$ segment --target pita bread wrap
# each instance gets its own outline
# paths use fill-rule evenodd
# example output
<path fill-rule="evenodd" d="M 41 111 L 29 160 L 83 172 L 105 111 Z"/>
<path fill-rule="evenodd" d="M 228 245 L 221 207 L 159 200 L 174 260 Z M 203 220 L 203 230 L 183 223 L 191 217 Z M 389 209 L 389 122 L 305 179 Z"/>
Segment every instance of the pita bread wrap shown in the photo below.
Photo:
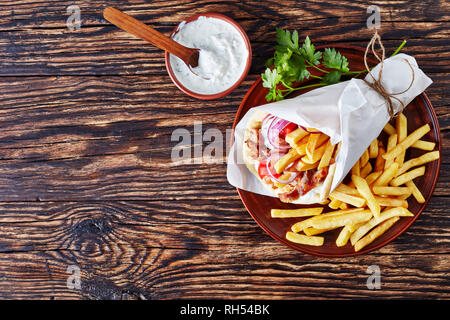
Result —
<path fill-rule="evenodd" d="M 319 203 L 327 199 L 330 191 L 331 185 L 335 170 L 335 163 L 332 164 L 323 170 L 326 175 L 324 178 L 316 182 L 311 181 L 318 169 L 309 170 L 308 173 L 304 172 L 299 172 L 295 170 L 295 161 L 292 166 L 293 173 L 299 175 L 291 183 L 281 184 L 274 183 L 273 179 L 268 178 L 262 179 L 258 169 L 261 164 L 261 157 L 255 157 L 255 153 L 250 143 L 252 132 L 261 131 L 263 121 L 269 114 L 262 112 L 255 112 L 248 121 L 244 135 L 243 148 L 243 159 L 247 168 L 267 190 L 271 194 L 275 197 L 279 197 L 281 201 L 298 204 L 306 204 Z M 304 190 L 306 184 L 313 183 L 311 190 L 302 195 L 298 193 L 297 185 Z M 262 133 L 259 137 L 259 148 L 266 148 L 265 144 L 271 144 L 266 141 L 260 141 L 267 139 Z M 286 197 L 285 194 L 291 194 L 291 197 Z M 305 179 L 309 173 L 310 179 Z M 300 157 L 297 161 L 301 161 Z M 295 196 L 292 196 L 293 192 Z"/>

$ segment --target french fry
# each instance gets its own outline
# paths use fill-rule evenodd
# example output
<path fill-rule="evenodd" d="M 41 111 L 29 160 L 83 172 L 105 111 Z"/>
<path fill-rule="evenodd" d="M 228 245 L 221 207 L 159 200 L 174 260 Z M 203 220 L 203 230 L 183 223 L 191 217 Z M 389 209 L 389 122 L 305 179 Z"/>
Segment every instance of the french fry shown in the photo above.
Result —
<path fill-rule="evenodd" d="M 283 175 L 281 175 L 279 179 L 284 180 L 288 180 L 291 176 L 291 175 L 295 173 L 291 172 L 284 172 Z M 277 181 L 273 181 L 274 185 L 280 188 L 282 188 L 286 186 L 287 185 Z"/>
<path fill-rule="evenodd" d="M 285 138 L 285 141 L 290 144 L 291 147 L 294 147 L 298 142 L 309 134 L 309 133 L 300 127 L 295 130 L 287 134 Z"/>
<path fill-rule="evenodd" d="M 358 191 L 358 190 L 343 183 L 342 183 L 338 185 L 335 190 L 346 194 L 359 196 L 360 195 Z"/>
<path fill-rule="evenodd" d="M 300 160 L 295 165 L 296 170 L 299 171 L 306 171 L 312 169 L 317 168 L 318 164 L 318 162 L 312 164 L 304 163 L 304 162 Z"/>
<path fill-rule="evenodd" d="M 306 145 L 309 139 L 309 136 L 308 135 L 304 137 L 295 143 L 296 147 L 297 146 L 305 145 L 306 148 Z"/>
<path fill-rule="evenodd" d="M 372 213 L 374 217 L 379 217 L 381 210 L 380 205 L 376 200 L 369 187 L 365 179 L 358 176 L 352 175 L 352 180 L 360 194 L 363 196 L 366 201 L 368 206 Z"/>
<path fill-rule="evenodd" d="M 321 159 L 319 164 L 318 169 L 321 169 L 326 167 L 329 166 L 333 153 L 335 146 L 336 145 L 332 145 L 330 140 L 329 139 L 326 145 L 326 149 Z"/>
<path fill-rule="evenodd" d="M 407 187 L 400 187 L 380 186 L 374 186 L 372 189 L 373 193 L 379 195 L 390 196 L 394 196 L 410 194 L 411 192 L 409 188 Z"/>
<path fill-rule="evenodd" d="M 405 183 L 414 179 L 425 174 L 425 166 L 421 167 L 417 168 L 403 174 L 397 177 L 390 182 L 391 185 L 396 187 L 405 184 Z"/>
<path fill-rule="evenodd" d="M 413 181 L 409 181 L 407 182 L 406 183 L 407 187 L 411 190 L 412 194 L 419 204 L 420 203 L 424 203 L 425 201 L 425 199 L 420 191 L 414 183 Z"/>
<path fill-rule="evenodd" d="M 396 132 L 395 128 L 389 123 L 387 123 L 383 129 L 383 131 L 384 131 L 389 135 L 395 134 Z"/>
<path fill-rule="evenodd" d="M 312 236 L 308 236 L 299 234 L 292 232 L 287 232 L 286 235 L 286 239 L 292 242 L 302 244 L 314 246 L 322 246 L 324 241 L 323 237 Z"/>
<path fill-rule="evenodd" d="M 312 159 L 313 153 L 314 150 L 316 149 L 318 140 L 319 138 L 322 134 L 310 134 L 309 137 L 306 148 L 306 153 L 309 158 Z"/>
<path fill-rule="evenodd" d="M 411 147 L 423 150 L 430 151 L 434 149 L 436 144 L 437 143 L 427 141 L 419 140 L 417 141 L 411 145 Z"/>
<path fill-rule="evenodd" d="M 296 151 L 294 148 L 291 148 L 287 154 L 286 154 L 282 157 L 275 163 L 274 167 L 277 173 L 280 174 L 288 165 L 296 160 L 302 156 L 298 153 Z"/>
<path fill-rule="evenodd" d="M 369 158 L 372 159 L 377 157 L 378 155 L 378 139 L 374 139 L 376 140 L 373 140 L 369 147 Z"/>
<path fill-rule="evenodd" d="M 306 144 L 302 144 L 300 145 L 296 145 L 293 147 L 300 156 L 302 156 L 306 155 Z"/>
<path fill-rule="evenodd" d="M 329 218 L 327 217 L 333 216 L 351 213 L 355 213 L 364 211 L 367 209 L 361 208 L 349 208 L 351 209 L 339 210 L 324 213 L 314 218 L 318 219 Z"/>
<path fill-rule="evenodd" d="M 394 134 L 390 136 L 389 135 L 387 147 L 387 152 L 388 152 L 393 149 L 397 145 L 398 135 L 396 134 Z M 388 159 L 390 160 L 385 160 L 385 164 L 384 169 L 386 169 L 393 163 L 394 159 Z"/>
<path fill-rule="evenodd" d="M 311 157 L 307 156 L 302 157 L 302 161 L 307 164 L 311 164 L 315 163 L 321 159 L 326 149 L 327 145 L 325 144 L 323 144 L 323 145 L 319 147 L 312 151 Z"/>
<path fill-rule="evenodd" d="M 401 200 L 405 200 L 409 198 L 412 194 L 412 192 L 409 193 L 404 195 L 397 196 L 397 199 Z"/>
<path fill-rule="evenodd" d="M 360 176 L 363 178 L 367 177 L 368 175 L 372 170 L 372 166 L 370 162 L 367 162 L 365 166 L 362 168 L 361 168 L 360 172 Z"/>
<path fill-rule="evenodd" d="M 328 136 L 325 134 L 320 134 L 316 145 L 316 148 L 321 146 L 329 140 L 329 136 Z"/>
<path fill-rule="evenodd" d="M 358 159 L 354 165 L 351 170 L 351 174 L 354 175 L 360 176 L 360 159 Z"/>
<path fill-rule="evenodd" d="M 375 199 L 380 206 L 387 207 L 399 207 L 408 208 L 408 201 L 396 198 L 383 197 L 375 196 L 374 195 Z"/>
<path fill-rule="evenodd" d="M 315 235 L 324 233 L 331 230 L 333 230 L 336 228 L 319 229 L 313 227 L 310 227 L 306 228 L 302 231 L 308 236 L 313 236 Z"/>
<path fill-rule="evenodd" d="M 385 152 L 386 152 L 384 148 L 385 147 L 379 146 L 379 149 L 378 154 L 376 159 L 374 171 L 380 171 L 380 172 L 384 170 L 385 165 L 385 161 L 383 157 L 382 157 Z"/>
<path fill-rule="evenodd" d="M 363 221 L 362 223 L 356 224 L 348 224 L 343 227 L 341 231 L 336 240 L 336 246 L 341 247 L 346 245 L 351 235 L 357 228 L 363 224 L 365 223 Z"/>
<path fill-rule="evenodd" d="M 271 209 L 271 217 L 274 218 L 288 218 L 297 217 L 314 216 L 319 215 L 323 212 L 323 207 L 318 207 L 314 208 L 310 208 L 292 209 Z"/>
<path fill-rule="evenodd" d="M 368 163 L 369 159 L 369 152 L 367 148 L 361 156 L 360 159 L 360 168 L 362 168 Z"/>
<path fill-rule="evenodd" d="M 379 225 L 375 228 L 363 238 L 357 241 L 354 246 L 355 252 L 359 251 L 369 244 L 373 242 L 373 241 L 384 233 L 394 224 L 400 219 L 398 216 L 389 219 L 385 221 Z"/>
<path fill-rule="evenodd" d="M 403 113 L 399 113 L 399 114 L 396 119 L 396 123 L 398 138 L 397 143 L 399 143 L 403 141 L 407 136 L 407 119 L 404 115 Z M 397 156 L 395 160 L 399 165 L 400 168 L 404 162 L 405 152 L 406 151 L 402 151 L 399 156 Z"/>
<path fill-rule="evenodd" d="M 333 228 L 343 226 L 347 224 L 352 224 L 364 222 L 369 220 L 372 216 L 371 210 L 365 210 L 360 212 L 343 214 L 315 220 L 311 222 L 311 226 L 318 229 L 322 229 Z"/>
<path fill-rule="evenodd" d="M 432 151 L 434 152 L 429 152 L 424 154 L 419 157 L 411 159 L 405 162 L 404 163 L 401 167 L 398 173 L 399 175 L 402 174 L 411 168 L 417 166 L 439 159 L 440 156 L 439 151 Z"/>
<path fill-rule="evenodd" d="M 365 199 L 364 199 L 360 197 L 346 194 L 335 190 L 330 195 L 331 200 L 335 199 L 350 204 L 353 206 L 358 207 L 363 207 L 365 203 Z"/>
<path fill-rule="evenodd" d="M 398 136 L 398 143 L 399 143 L 404 140 L 407 136 L 407 119 L 405 115 L 401 112 L 400 112 L 396 118 L 396 132 Z"/>
<path fill-rule="evenodd" d="M 328 205 L 331 209 L 335 209 L 335 210 L 340 208 L 340 206 L 342 203 L 342 202 L 336 199 L 332 199 Z"/>
<path fill-rule="evenodd" d="M 398 144 L 391 150 L 387 152 L 382 157 L 386 160 L 390 160 L 394 159 L 409 147 L 421 138 L 427 133 L 431 130 L 429 124 L 427 124 L 417 129 L 405 138 L 402 142 Z"/>
<path fill-rule="evenodd" d="M 393 208 L 386 209 L 381 213 L 379 218 L 373 218 L 361 226 L 351 235 L 350 240 L 353 245 L 369 231 L 377 225 L 382 222 L 393 217 L 398 216 L 414 216 L 408 209 L 401 207 L 395 207 Z"/>
<path fill-rule="evenodd" d="M 339 207 L 339 209 L 344 210 L 349 209 L 349 205 L 346 203 L 342 202 Z"/>
<path fill-rule="evenodd" d="M 349 225 L 345 225 L 342 229 L 338 236 L 336 240 L 336 245 L 337 247 L 341 247 L 346 245 L 351 235 L 351 233 Z"/>
<path fill-rule="evenodd" d="M 335 216 L 352 213 L 356 213 L 364 211 L 364 209 L 362 208 L 352 208 L 354 209 L 343 210 L 339 210 L 330 212 L 309 218 L 298 222 L 291 226 L 291 230 L 296 233 L 297 233 L 307 228 L 312 226 L 312 222 L 325 218 L 329 218 L 330 217 Z"/>
<path fill-rule="evenodd" d="M 376 171 L 371 173 L 365 178 L 368 184 L 371 185 L 377 180 L 382 173 L 382 171 Z"/>
<path fill-rule="evenodd" d="M 374 183 L 375 186 L 387 186 L 389 183 L 397 174 L 399 166 L 398 163 L 394 162 L 395 163 L 392 163 L 390 167 L 386 169 Z"/>
<path fill-rule="evenodd" d="M 291 231 L 295 233 L 296 233 L 300 232 L 309 227 L 310 227 L 310 221 L 308 221 L 312 219 L 313 218 L 308 218 L 310 219 L 307 219 L 300 221 L 296 223 L 291 226 Z"/>

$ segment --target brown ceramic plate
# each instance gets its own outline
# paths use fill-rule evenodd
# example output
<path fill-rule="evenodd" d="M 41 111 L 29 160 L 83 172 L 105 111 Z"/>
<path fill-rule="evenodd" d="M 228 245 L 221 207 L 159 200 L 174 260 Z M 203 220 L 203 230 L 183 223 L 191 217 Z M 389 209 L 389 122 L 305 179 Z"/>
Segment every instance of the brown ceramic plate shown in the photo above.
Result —
<path fill-rule="evenodd" d="M 249 213 L 262 229 L 275 239 L 289 247 L 302 252 L 317 256 L 328 257 L 343 257 L 363 254 L 379 248 L 390 242 L 403 233 L 419 216 L 430 199 L 437 181 L 440 165 L 440 160 L 426 164 L 426 172 L 424 176 L 415 179 L 414 181 L 426 199 L 425 203 L 419 204 L 412 196 L 408 199 L 410 211 L 415 214 L 412 218 L 403 217 L 384 234 L 359 252 L 355 252 L 350 243 L 343 247 L 336 247 L 335 242 L 341 228 L 323 234 L 325 238 L 324 245 L 319 247 L 297 244 L 286 240 L 285 235 L 294 223 L 301 220 L 301 218 L 270 218 L 270 208 L 284 208 L 289 209 L 316 206 L 318 205 L 298 205 L 282 203 L 278 198 L 265 196 L 238 189 L 238 193 Z M 423 93 L 412 101 L 404 111 L 408 121 L 408 133 L 427 123 L 431 125 L 431 131 L 421 139 L 436 142 L 436 148 L 441 154 L 441 146 L 439 126 L 436 115 L 427 95 Z M 245 96 L 237 112 L 233 125 L 233 129 L 243 116 L 250 108 L 267 103 L 265 99 L 268 90 L 262 86 L 260 77 L 252 86 Z M 364 49 L 346 45 L 334 45 L 341 53 L 347 57 L 351 70 L 360 70 L 364 69 L 363 59 Z M 409 147 L 405 159 L 416 157 L 427 152 Z M 331 211 L 328 206 L 324 206 L 324 212 Z M 381 138 L 386 146 L 387 136 Z M 376 65 L 375 61 L 371 60 L 369 65 Z M 299 94 L 307 92 L 299 90 Z M 318 46 L 319 50 L 325 46 Z M 412 241 L 411 246 L 415 246 Z"/>

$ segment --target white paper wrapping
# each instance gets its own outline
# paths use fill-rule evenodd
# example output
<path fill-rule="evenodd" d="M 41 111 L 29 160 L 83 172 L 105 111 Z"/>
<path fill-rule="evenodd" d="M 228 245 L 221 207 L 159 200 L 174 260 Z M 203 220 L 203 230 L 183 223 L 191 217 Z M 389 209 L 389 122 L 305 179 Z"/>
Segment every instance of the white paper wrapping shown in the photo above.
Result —
<path fill-rule="evenodd" d="M 241 189 L 268 196 L 273 196 L 246 167 L 243 158 L 243 138 L 247 122 L 252 113 L 258 110 L 264 111 L 302 126 L 316 128 L 329 136 L 333 145 L 342 141 L 341 149 L 336 159 L 336 171 L 332 182 L 331 191 L 337 187 L 370 144 L 380 133 L 390 118 L 386 100 L 369 86 L 362 79 L 353 79 L 344 82 L 316 89 L 297 97 L 263 105 L 250 109 L 236 126 L 234 134 L 234 143 L 228 156 L 227 177 L 230 184 Z M 404 93 L 396 96 L 406 106 L 417 96 L 423 92 L 433 81 L 419 68 L 415 59 L 407 54 L 399 54 L 385 60 L 381 81 L 387 92 L 394 93 L 403 91 L 408 88 L 413 76 L 411 69 L 405 59 L 407 59 L 414 70 L 414 81 L 410 89 Z M 402 109 L 402 105 L 393 98 L 395 114 Z M 373 76 L 378 80 L 380 65 L 377 65 L 372 71 Z M 320 193 L 320 187 L 310 191 L 307 195 L 315 192 Z M 372 77 L 368 74 L 365 79 L 372 83 Z"/>

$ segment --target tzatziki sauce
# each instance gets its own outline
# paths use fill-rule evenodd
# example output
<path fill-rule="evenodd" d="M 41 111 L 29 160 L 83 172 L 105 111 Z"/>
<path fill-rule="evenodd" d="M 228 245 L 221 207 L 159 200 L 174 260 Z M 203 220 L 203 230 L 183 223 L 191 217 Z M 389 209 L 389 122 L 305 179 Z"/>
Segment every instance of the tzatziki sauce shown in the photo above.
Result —
<path fill-rule="evenodd" d="M 193 92 L 206 95 L 216 94 L 225 91 L 234 85 L 245 71 L 247 60 L 249 53 L 243 37 L 235 27 L 226 21 L 216 18 L 201 16 L 198 19 L 188 23 L 182 22 L 172 38 L 177 42 L 187 47 L 199 49 L 199 57 L 198 66 L 192 69 L 194 73 L 190 71 L 186 64 L 179 58 L 171 54 L 170 57 L 170 64 L 176 78 L 184 87 Z"/>

